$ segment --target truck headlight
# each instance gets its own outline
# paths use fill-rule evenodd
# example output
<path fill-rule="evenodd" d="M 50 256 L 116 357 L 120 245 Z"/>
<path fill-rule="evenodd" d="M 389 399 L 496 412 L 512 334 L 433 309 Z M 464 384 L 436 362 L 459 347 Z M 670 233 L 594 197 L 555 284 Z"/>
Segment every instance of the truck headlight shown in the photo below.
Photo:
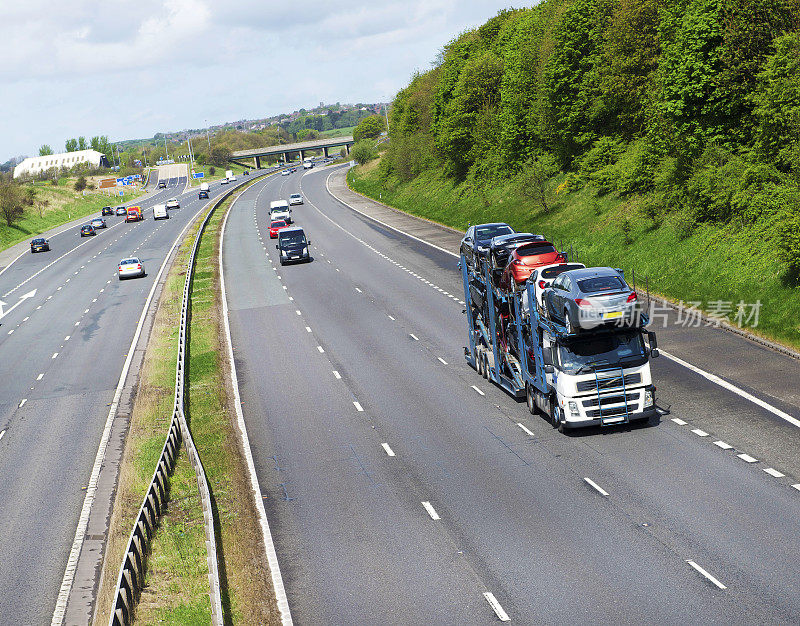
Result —
<path fill-rule="evenodd" d="M 283 249 L 281 251 L 281 256 L 287 256 L 287 251 Z"/>
<path fill-rule="evenodd" d="M 646 389 L 644 397 L 644 408 L 652 407 L 654 403 L 654 393 L 651 389 Z"/>
<path fill-rule="evenodd" d="M 308 256 L 308 248 L 306 247 L 304 247 L 302 251 L 302 255 L 304 256 Z"/>
<path fill-rule="evenodd" d="M 578 417 L 580 414 L 579 415 L 579 410 L 576 402 L 574 401 L 569 401 L 568 403 L 568 407 L 572 416 Z"/>

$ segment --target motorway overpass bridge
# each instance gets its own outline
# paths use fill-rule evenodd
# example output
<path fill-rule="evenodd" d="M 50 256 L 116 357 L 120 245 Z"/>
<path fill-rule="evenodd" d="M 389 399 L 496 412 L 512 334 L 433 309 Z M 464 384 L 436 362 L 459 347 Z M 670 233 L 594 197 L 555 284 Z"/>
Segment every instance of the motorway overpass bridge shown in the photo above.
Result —
<path fill-rule="evenodd" d="M 300 160 L 304 159 L 305 152 L 322 150 L 325 156 L 329 157 L 329 148 L 344 147 L 349 152 L 354 140 L 352 136 L 342 136 L 289 144 L 284 144 L 255 149 L 236 151 L 231 154 L 230 161 L 249 168 L 251 163 L 243 162 L 253 158 L 255 168 L 262 168 L 261 159 L 272 156 L 282 157 L 284 161 L 289 161 L 292 154 L 299 153 Z"/>

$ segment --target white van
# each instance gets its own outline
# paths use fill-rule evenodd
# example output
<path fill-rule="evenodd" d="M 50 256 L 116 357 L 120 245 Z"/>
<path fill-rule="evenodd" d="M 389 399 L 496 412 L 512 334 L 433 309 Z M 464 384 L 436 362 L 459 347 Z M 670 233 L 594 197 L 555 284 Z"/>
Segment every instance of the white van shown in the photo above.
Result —
<path fill-rule="evenodd" d="M 270 201 L 270 221 L 279 220 L 284 220 L 288 223 L 292 223 L 292 218 L 291 209 L 288 202 L 285 200 Z"/>
<path fill-rule="evenodd" d="M 236 181 L 236 176 L 234 175 L 232 170 L 227 170 L 226 173 L 226 178 L 230 181 Z"/>
<path fill-rule="evenodd" d="M 153 207 L 153 212 L 154 220 L 163 219 L 169 219 L 169 214 L 165 204 L 158 204 Z"/>

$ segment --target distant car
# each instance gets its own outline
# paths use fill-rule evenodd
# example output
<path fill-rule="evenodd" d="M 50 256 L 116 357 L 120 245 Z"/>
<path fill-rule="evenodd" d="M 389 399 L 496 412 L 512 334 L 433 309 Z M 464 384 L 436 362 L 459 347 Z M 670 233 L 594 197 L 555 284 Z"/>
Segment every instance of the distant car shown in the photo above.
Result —
<path fill-rule="evenodd" d="M 157 188 L 166 188 L 167 181 L 165 180 L 159 180 L 157 186 Z"/>
<path fill-rule="evenodd" d="M 110 215 L 114 215 L 114 211 L 113 207 L 109 206 L 108 206 L 101 208 L 101 215 L 103 216 Z"/>
<path fill-rule="evenodd" d="M 271 221 L 269 230 L 270 238 L 272 239 L 277 238 L 280 230 L 288 227 L 288 223 L 284 220 L 275 220 Z"/>
<path fill-rule="evenodd" d="M 166 203 L 166 207 L 168 210 L 171 209 L 176 209 L 180 208 L 180 206 L 179 201 L 175 198 L 171 198 L 173 199 L 169 199 Z"/>
<path fill-rule="evenodd" d="M 534 284 L 534 290 L 536 305 L 541 309 L 543 309 L 542 293 L 547 289 L 558 276 L 562 273 L 576 269 L 584 269 L 585 265 L 578 263 L 558 263 L 540 267 L 534 270 L 529 277 L 528 282 Z"/>
<path fill-rule="evenodd" d="M 248 170 L 244 170 L 242 174 L 246 176 L 248 176 L 250 175 L 250 171 Z"/>
<path fill-rule="evenodd" d="M 554 245 L 548 241 L 542 240 L 521 245 L 512 252 L 500 280 L 500 288 L 509 289 L 520 288 L 528 279 L 534 269 L 547 265 L 567 262 L 567 256 L 557 251 Z"/>
<path fill-rule="evenodd" d="M 91 225 L 87 224 L 87 225 L 82 226 L 80 230 L 80 236 L 82 237 L 87 236 L 91 236 L 96 235 L 96 231 L 95 230 Z"/>
<path fill-rule="evenodd" d="M 120 261 L 118 265 L 118 276 L 119 280 L 132 277 L 142 277 L 146 275 L 144 265 L 138 257 L 130 257 Z"/>
<path fill-rule="evenodd" d="M 230 181 L 226 178 L 222 178 L 220 181 L 220 184 L 229 184 Z"/>
<path fill-rule="evenodd" d="M 297 167 L 292 167 L 290 171 L 293 173 L 297 171 Z"/>
<path fill-rule="evenodd" d="M 637 294 L 628 286 L 619 270 L 608 267 L 593 267 L 562 272 L 543 293 L 543 302 L 546 313 L 549 318 L 563 323 L 570 334 L 609 323 L 624 325 L 639 324 L 640 318 Z"/>
<path fill-rule="evenodd" d="M 304 200 L 302 195 L 298 193 L 294 193 L 289 196 L 289 204 L 292 205 L 302 205 L 304 204 Z"/>
<path fill-rule="evenodd" d="M 90 225 L 95 229 L 103 229 L 107 227 L 105 220 L 101 218 L 96 218 L 92 220 L 91 219 Z"/>
<path fill-rule="evenodd" d="M 460 252 L 464 255 L 468 267 L 474 266 L 475 260 L 475 256 L 480 253 L 486 253 L 488 250 L 488 245 L 492 238 L 502 235 L 516 233 L 508 224 L 502 223 L 489 223 L 472 226 L 467 230 L 460 244 Z"/>
<path fill-rule="evenodd" d="M 281 176 L 287 176 L 291 174 L 291 170 L 289 169 L 285 169 L 281 172 Z"/>
<path fill-rule="evenodd" d="M 31 248 L 31 252 L 33 253 L 45 251 L 50 251 L 49 241 L 44 238 L 35 238 L 30 242 Z"/>
<path fill-rule="evenodd" d="M 306 239 L 305 233 L 301 227 L 282 228 L 278 233 L 278 243 L 275 248 L 279 250 L 280 256 L 280 264 L 284 265 L 291 262 L 309 262 L 311 259 L 309 252 L 310 241 Z"/>
<path fill-rule="evenodd" d="M 127 214 L 127 208 L 124 206 L 117 206 L 115 212 L 117 216 L 126 216 Z"/>

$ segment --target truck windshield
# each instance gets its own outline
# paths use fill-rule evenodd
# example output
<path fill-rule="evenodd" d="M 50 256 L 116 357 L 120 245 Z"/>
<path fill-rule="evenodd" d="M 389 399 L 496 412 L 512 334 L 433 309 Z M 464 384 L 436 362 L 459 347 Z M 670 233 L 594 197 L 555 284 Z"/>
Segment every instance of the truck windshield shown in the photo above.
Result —
<path fill-rule="evenodd" d="M 292 246 L 305 245 L 305 238 L 303 233 L 298 233 L 288 233 L 280 237 L 280 244 L 283 246 Z"/>
<path fill-rule="evenodd" d="M 629 367 L 643 364 L 647 360 L 647 356 L 641 334 L 637 331 L 627 332 L 573 339 L 559 343 L 557 351 L 560 369 L 566 373 L 571 374 L 590 372 L 597 368 L 620 366 Z"/>

